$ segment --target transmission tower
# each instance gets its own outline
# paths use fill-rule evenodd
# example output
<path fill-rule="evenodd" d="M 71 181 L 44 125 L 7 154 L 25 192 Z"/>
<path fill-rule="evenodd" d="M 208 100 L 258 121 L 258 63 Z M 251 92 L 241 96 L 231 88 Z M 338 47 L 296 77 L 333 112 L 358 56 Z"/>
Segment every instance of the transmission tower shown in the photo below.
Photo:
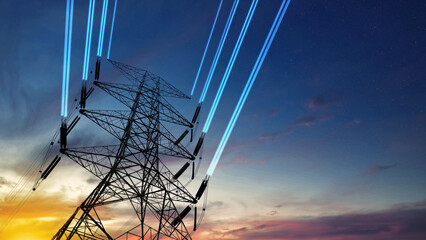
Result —
<path fill-rule="evenodd" d="M 197 201 L 179 180 L 173 179 L 173 174 L 159 158 L 166 155 L 191 161 L 195 158 L 166 127 L 166 123 L 192 129 L 193 125 L 165 99 L 169 97 L 188 99 L 190 98 L 160 77 L 145 70 L 140 69 L 121 63 L 109 60 L 111 64 L 123 74 L 130 82 L 125 84 L 96 81 L 93 84 L 125 105 L 128 110 L 91 110 L 81 109 L 80 113 L 115 137 L 120 142 L 116 145 L 70 148 L 62 148 L 61 152 L 75 162 L 87 170 L 100 180 L 99 184 L 74 212 L 52 239 L 139 239 L 143 240 L 164 239 L 192 239 L 182 219 Z M 130 203 L 138 223 L 127 227 L 124 231 L 112 236 L 102 221 L 99 209 L 107 205 L 111 207 L 122 202 Z M 188 205 L 182 212 L 178 210 L 177 205 Z"/>

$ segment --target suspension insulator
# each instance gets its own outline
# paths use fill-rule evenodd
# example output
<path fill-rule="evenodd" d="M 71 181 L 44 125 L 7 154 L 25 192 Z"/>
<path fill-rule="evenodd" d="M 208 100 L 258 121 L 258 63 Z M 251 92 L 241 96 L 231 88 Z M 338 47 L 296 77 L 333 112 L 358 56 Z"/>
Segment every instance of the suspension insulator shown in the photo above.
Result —
<path fill-rule="evenodd" d="M 95 80 L 99 80 L 100 65 L 101 63 L 99 57 L 96 62 L 95 75 Z"/>
<path fill-rule="evenodd" d="M 203 194 L 206 188 L 208 183 L 208 179 L 204 179 L 199 189 L 196 194 L 196 200 L 199 200 Z"/>
<path fill-rule="evenodd" d="M 80 108 L 84 109 L 86 105 L 86 101 L 87 95 L 86 88 L 83 84 L 82 90 L 81 88 Z"/>
<path fill-rule="evenodd" d="M 190 212 L 191 208 L 190 206 L 187 206 L 172 222 L 171 224 L 172 226 L 176 226 L 178 223 L 182 222 L 183 218 Z"/>
<path fill-rule="evenodd" d="M 199 103 L 194 114 L 192 121 L 193 125 L 195 123 L 197 119 L 201 109 L 201 103 Z"/>
<path fill-rule="evenodd" d="M 196 156 L 197 156 L 203 143 L 204 137 L 204 133 L 199 139 L 195 148 L 194 151 L 193 155 Z"/>
<path fill-rule="evenodd" d="M 176 145 L 178 145 L 186 136 L 189 132 L 189 129 L 186 129 L 181 135 L 174 143 Z"/>
<path fill-rule="evenodd" d="M 191 164 L 188 162 L 186 162 L 183 166 L 173 177 L 174 180 L 175 178 L 175 180 L 179 178 L 183 173 L 183 171 L 184 173 L 189 166 Z"/>
<path fill-rule="evenodd" d="M 67 144 L 67 125 L 64 121 L 61 125 L 60 132 L 60 143 L 61 149 L 65 149 Z"/>
<path fill-rule="evenodd" d="M 195 205 L 194 210 L 194 222 L 193 231 L 196 231 L 197 229 L 197 208 Z"/>
<path fill-rule="evenodd" d="M 41 177 L 42 179 L 46 179 L 47 177 L 52 171 L 54 169 L 61 159 L 62 158 L 57 155 L 51 163 L 42 174 Z"/>
<path fill-rule="evenodd" d="M 193 180 L 195 177 L 195 163 L 193 160 L 192 165 L 192 174 L 191 179 Z"/>

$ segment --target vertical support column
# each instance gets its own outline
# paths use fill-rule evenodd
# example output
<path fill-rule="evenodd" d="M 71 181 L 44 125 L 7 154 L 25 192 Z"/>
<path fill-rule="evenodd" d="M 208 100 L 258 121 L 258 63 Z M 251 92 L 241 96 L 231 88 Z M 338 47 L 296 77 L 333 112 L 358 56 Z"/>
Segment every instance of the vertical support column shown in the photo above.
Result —
<path fill-rule="evenodd" d="M 139 85 L 139 90 L 131 110 L 123 136 L 113 165 L 108 173 L 98 185 L 79 207 L 83 212 L 80 218 L 76 219 L 76 224 L 75 224 L 66 239 L 72 239 L 73 237 L 78 231 L 82 223 L 90 219 L 93 219 L 90 213 L 94 208 L 94 206 L 102 196 L 110 181 L 112 177 L 116 172 L 119 165 L 121 161 L 124 157 L 126 148 L 131 137 L 130 135 L 133 124 L 135 120 L 136 112 L 139 105 L 139 100 L 141 96 L 141 93 L 143 82 Z M 71 223 L 75 216 L 71 216 L 72 219 L 67 221 L 66 225 L 63 226 L 54 237 L 53 239 L 61 239 L 65 232 L 69 231 L 68 229 L 69 223 Z M 61 147 L 63 152 L 65 152 L 66 141 L 66 122 L 63 128 L 61 127 Z M 108 234 L 101 224 L 95 221 L 94 222 L 97 226 L 108 238 L 112 240 L 112 237 L 108 235 Z M 65 135 L 62 134 L 62 128 L 65 129 Z M 65 140 L 62 144 L 62 137 L 65 136 Z M 62 148 L 63 144 L 65 146 Z"/>

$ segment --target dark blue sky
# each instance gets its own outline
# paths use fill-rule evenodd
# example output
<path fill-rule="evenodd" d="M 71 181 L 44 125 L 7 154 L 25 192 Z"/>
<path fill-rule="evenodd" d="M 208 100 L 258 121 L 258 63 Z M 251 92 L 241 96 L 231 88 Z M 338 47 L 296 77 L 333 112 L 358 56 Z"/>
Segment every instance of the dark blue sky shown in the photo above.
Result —
<path fill-rule="evenodd" d="M 267 221 L 264 212 L 277 211 L 274 219 L 307 216 L 312 217 L 387 210 L 398 204 L 413 204 L 426 199 L 426 46 L 426 2 L 397 0 L 377 1 L 321 1 L 293 0 L 286 14 L 231 137 L 212 184 L 212 201 L 241 202 L 257 210 L 234 212 L 236 216 L 247 217 L 261 215 Z M 4 1 L 0 2 L 0 130 L 0 150 L 5 153 L 0 162 L 0 176 L 19 176 L 22 166 L 30 161 L 29 156 L 49 138 L 54 126 L 59 125 L 65 14 L 65 1 Z M 195 1 L 122 1 L 118 5 L 111 51 L 111 59 L 146 69 L 159 75 L 186 93 L 190 93 L 219 2 L 215 0 Z M 258 6 L 242 46 L 209 133 L 204 151 L 206 163 L 210 160 L 235 106 L 281 3 L 277 0 L 260 0 Z M 75 0 L 70 82 L 71 96 L 78 94 L 81 84 L 88 1 Z M 226 67 L 251 2 L 242 0 L 239 5 L 209 90 L 201 117 L 204 121 Z M 225 0 L 193 100 L 175 103 L 187 117 L 191 118 L 207 74 L 233 1 Z M 99 29 L 101 0 L 97 0 L 90 67 L 93 69 Z M 88 108 L 104 108 L 115 101 L 98 90 L 88 104 Z M 107 81 L 119 81 L 120 75 L 104 61 L 101 71 Z M 104 55 L 108 44 L 113 1 L 110 1 L 106 31 Z M 273 207 L 282 204 L 286 198 L 294 204 L 281 212 Z M 29 143 L 28 148 L 15 149 L 22 143 Z M 240 197 L 228 193 L 240 190 Z M 300 207 L 309 204 L 309 211 Z M 265 195 L 272 196 L 266 200 L 262 200 Z M 259 192 L 252 196 L 253 189 Z"/>

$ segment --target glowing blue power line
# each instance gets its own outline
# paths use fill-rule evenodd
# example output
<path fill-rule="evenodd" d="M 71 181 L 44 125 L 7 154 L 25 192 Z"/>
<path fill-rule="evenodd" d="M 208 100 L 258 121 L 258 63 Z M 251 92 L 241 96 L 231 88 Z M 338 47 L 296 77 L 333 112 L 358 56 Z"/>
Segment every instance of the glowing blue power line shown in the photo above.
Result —
<path fill-rule="evenodd" d="M 93 0 L 92 11 L 90 22 L 89 42 L 87 54 L 88 54 L 88 56 L 86 64 L 86 74 L 85 79 L 89 78 L 88 77 L 89 62 L 91 49 L 91 43 L 93 28 L 94 15 L 95 5 L 95 0 Z"/>
<path fill-rule="evenodd" d="M 224 148 L 235 125 L 237 119 L 245 102 L 264 60 L 281 22 L 285 14 L 289 4 L 291 0 L 284 0 L 281 6 L 272 26 L 263 46 L 251 73 L 241 96 L 236 107 L 229 123 L 222 138 L 218 148 L 216 151 L 208 170 L 207 175 L 211 176 L 223 152 Z"/>
<path fill-rule="evenodd" d="M 91 11 L 92 5 L 93 0 L 90 0 L 89 4 L 88 17 L 87 24 L 86 37 L 85 48 L 84 57 L 83 68 L 82 79 L 85 80 L 86 67 L 87 57 L 88 40 L 90 28 Z"/>
<path fill-rule="evenodd" d="M 103 23 L 105 7 L 106 0 L 103 0 L 103 4 L 101 18 L 100 26 L 99 31 L 98 45 L 97 56 L 100 57 L 102 53 L 102 45 L 101 47 L 102 41 L 103 25 Z"/>
<path fill-rule="evenodd" d="M 242 43 L 244 39 L 246 33 L 249 26 L 257 5 L 258 4 L 258 0 L 253 0 L 253 1 L 250 8 L 239 36 L 231 57 L 220 85 L 212 106 L 208 115 L 207 120 L 203 128 L 203 133 L 207 133 L 213 117 L 217 108 L 217 106 L 221 97 L 226 84 L 229 78 L 229 76 L 234 64 Z"/>
<path fill-rule="evenodd" d="M 67 52 L 68 46 L 68 32 L 69 18 L 69 14 L 70 2 L 71 1 L 67 0 L 66 8 L 66 12 L 65 31 L 64 50 L 63 72 L 62 94 L 61 105 L 61 116 L 64 116 L 65 114 L 65 92 L 66 86 L 67 60 L 67 56 L 68 50 Z"/>
<path fill-rule="evenodd" d="M 105 7 L 104 15 L 103 24 L 102 36 L 101 47 L 101 52 L 102 54 L 104 40 L 105 30 L 107 15 L 108 4 L 108 0 L 106 0 Z"/>
<path fill-rule="evenodd" d="M 71 0 L 70 18 L 69 27 L 69 33 L 68 48 L 68 52 L 67 56 L 68 60 L 67 67 L 67 75 L 66 92 L 66 100 L 68 99 L 69 89 L 69 80 L 70 64 L 71 48 L 72 30 L 73 16 L 73 12 L 74 0 Z M 67 115 L 68 100 L 65 103 L 65 110 L 66 108 L 65 114 L 65 118 Z"/>
<path fill-rule="evenodd" d="M 220 12 L 223 1 L 224 0 L 221 0 L 216 16 L 210 33 L 207 44 L 205 48 L 201 62 L 195 79 L 191 93 L 191 97 L 192 96 L 195 89 L 200 72 L 206 55 L 209 45 L 212 35 L 214 31 L 215 26 Z"/>
<path fill-rule="evenodd" d="M 198 103 L 202 103 L 204 100 L 214 72 L 219 58 L 225 41 L 228 33 L 234 16 L 239 2 L 239 0 L 234 0 L 234 3 L 227 21 L 224 32 L 223 33 L 217 50 L 212 64 L 206 81 L 201 95 Z"/>
<path fill-rule="evenodd" d="M 62 91 L 61 110 L 61 116 L 66 117 L 67 117 L 68 94 L 70 61 L 71 50 L 72 28 L 73 14 L 73 10 L 74 0 L 67 0 L 66 15 L 65 38 L 64 48 L 63 81 Z"/>
<path fill-rule="evenodd" d="M 68 43 L 68 52 L 67 57 L 68 57 L 67 76 L 67 84 L 66 86 L 67 88 L 65 92 L 66 93 L 65 98 L 67 101 L 65 101 L 65 118 L 68 114 L 67 112 L 68 106 L 68 94 L 69 90 L 70 74 L 71 53 L 71 48 L 72 30 L 72 20 L 74 13 L 74 0 L 71 0 L 70 20 L 70 24 L 69 33 L 68 38 L 69 36 Z"/>
<path fill-rule="evenodd" d="M 108 4 L 108 0 L 104 0 L 103 3 L 102 15 L 101 22 L 99 37 L 98 42 L 98 47 L 97 56 L 100 57 L 101 57 L 102 53 L 103 42 L 104 38 L 105 26 L 107 12 Z"/>
<path fill-rule="evenodd" d="M 114 8 L 113 13 L 112 23 L 111 27 L 110 36 L 109 46 L 108 48 L 107 59 L 109 59 L 111 46 L 113 31 L 114 24 L 116 11 L 117 4 L 117 0 L 115 0 Z"/>
<path fill-rule="evenodd" d="M 88 19 L 86 36 L 86 40 L 85 51 L 83 69 L 83 75 L 82 79 L 85 80 L 87 80 L 88 74 L 88 70 L 90 55 L 91 39 L 92 35 L 93 19 L 94 12 L 95 0 L 90 0 L 89 6 Z"/>

